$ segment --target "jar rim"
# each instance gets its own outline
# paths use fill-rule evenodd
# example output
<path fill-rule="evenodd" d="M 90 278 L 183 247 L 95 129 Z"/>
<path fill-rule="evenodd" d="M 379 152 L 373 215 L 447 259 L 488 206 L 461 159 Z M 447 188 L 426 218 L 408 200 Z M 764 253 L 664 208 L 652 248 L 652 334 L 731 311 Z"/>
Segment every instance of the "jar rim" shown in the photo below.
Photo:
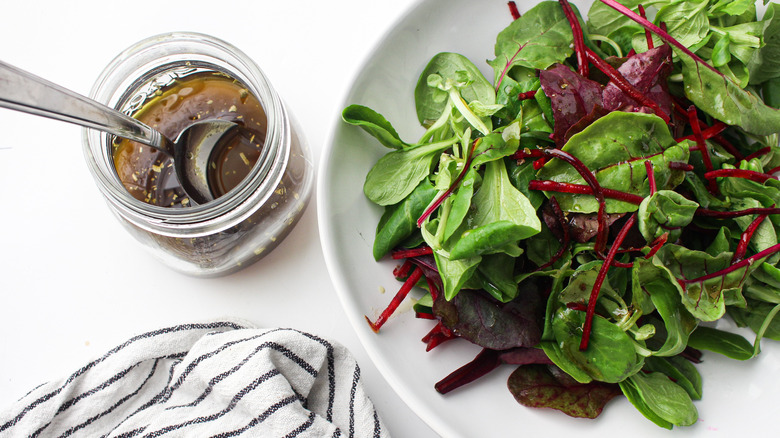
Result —
<path fill-rule="evenodd" d="M 195 237 L 221 231 L 239 223 L 248 217 L 268 199 L 279 182 L 289 159 L 290 143 L 290 123 L 282 102 L 258 65 L 236 47 L 218 38 L 195 32 L 172 32 L 149 37 L 127 48 L 114 58 L 101 73 L 90 92 L 90 97 L 110 106 L 119 107 L 123 102 L 109 102 L 121 93 L 127 94 L 123 88 L 141 72 L 149 72 L 153 66 L 161 67 L 169 63 L 202 60 L 210 61 L 230 76 L 240 80 L 259 98 L 267 117 L 266 139 L 260 159 L 241 182 L 227 193 L 208 203 L 182 208 L 168 208 L 147 203 L 133 197 L 120 181 L 113 167 L 113 157 L 108 139 L 110 135 L 86 128 L 82 132 L 84 152 L 88 166 L 101 192 L 123 217 L 136 226 L 160 234 L 178 237 Z"/>

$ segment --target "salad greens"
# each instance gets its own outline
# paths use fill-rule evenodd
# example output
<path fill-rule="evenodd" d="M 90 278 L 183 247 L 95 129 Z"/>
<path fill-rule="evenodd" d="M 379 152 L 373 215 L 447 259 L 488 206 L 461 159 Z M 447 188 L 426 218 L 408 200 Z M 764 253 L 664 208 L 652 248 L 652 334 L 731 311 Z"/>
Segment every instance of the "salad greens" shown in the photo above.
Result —
<path fill-rule="evenodd" d="M 425 131 L 416 143 L 405 142 L 384 116 L 364 106 L 352 105 L 343 110 L 344 122 L 360 127 L 390 150 L 368 172 L 363 189 L 367 198 L 384 209 L 374 239 L 373 256 L 378 260 L 389 255 L 404 262 L 393 272 L 404 284 L 385 311 L 370 325 L 376 332 L 415 285 L 425 291 L 414 307 L 418 316 L 436 323 L 423 340 L 429 349 L 459 337 L 484 348 L 476 358 L 436 384 L 438 392 L 449 392 L 504 364 L 516 365 L 507 386 L 522 405 L 557 409 L 571 416 L 595 418 L 611 398 L 623 394 L 647 419 L 664 428 L 694 424 L 698 416 L 694 401 L 702 397 L 702 380 L 696 368 L 704 350 L 745 361 L 759 354 L 761 338 L 780 339 L 780 206 L 780 110 L 780 9 L 772 3 L 757 6 L 754 0 L 601 0 L 593 3 L 585 18 L 565 0 L 541 2 L 521 15 L 511 1 L 512 22 L 497 36 L 490 80 L 465 56 L 447 52 L 435 55 L 421 73 L 414 95 L 417 117 Z M 714 324 L 724 317 L 756 333 L 751 342 L 740 332 L 725 332 Z"/>

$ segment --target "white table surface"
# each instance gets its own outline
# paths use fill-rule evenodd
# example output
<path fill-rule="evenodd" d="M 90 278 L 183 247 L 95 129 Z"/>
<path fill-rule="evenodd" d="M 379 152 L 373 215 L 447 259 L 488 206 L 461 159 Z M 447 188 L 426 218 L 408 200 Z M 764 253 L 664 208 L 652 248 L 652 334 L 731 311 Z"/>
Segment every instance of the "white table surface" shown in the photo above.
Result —
<path fill-rule="evenodd" d="M 157 264 L 111 215 L 86 168 L 81 151 L 81 128 L 0 108 L 0 323 L 0 409 L 52 377 L 63 376 L 137 333 L 164 326 L 223 317 L 239 317 L 265 327 L 293 327 L 333 339 L 347 346 L 360 362 L 366 387 L 391 433 L 398 437 L 432 437 L 437 435 L 404 404 L 377 371 L 352 330 L 331 283 L 320 248 L 314 195 L 300 223 L 280 246 L 259 262 L 232 276 L 208 280 L 186 277 Z M 5 1 L 0 36 L 0 59 L 86 95 L 100 72 L 115 55 L 135 42 L 155 34 L 179 30 L 203 32 L 224 39 L 244 51 L 259 64 L 302 125 L 316 166 L 351 82 L 370 50 L 416 0 L 246 1 L 67 1 Z"/>

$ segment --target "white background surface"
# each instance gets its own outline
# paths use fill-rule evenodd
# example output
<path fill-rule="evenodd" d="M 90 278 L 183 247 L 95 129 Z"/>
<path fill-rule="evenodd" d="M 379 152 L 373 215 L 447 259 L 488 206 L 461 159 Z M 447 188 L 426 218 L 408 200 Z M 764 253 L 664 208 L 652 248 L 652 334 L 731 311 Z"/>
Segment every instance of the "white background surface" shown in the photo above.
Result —
<path fill-rule="evenodd" d="M 167 325 L 224 317 L 241 317 L 264 327 L 296 327 L 340 342 L 350 349 L 361 364 L 365 386 L 392 434 L 398 437 L 431 437 L 436 436 L 393 392 L 369 359 L 352 330 L 337 299 L 325 267 L 319 241 L 314 197 L 297 228 L 277 249 L 261 261 L 232 276 L 208 280 L 185 277 L 159 265 L 117 224 L 92 181 L 82 157 L 80 127 L 0 109 L 0 357 L 0 409 L 49 378 L 63 376 L 137 333 Z M 360 0 L 304 1 L 235 1 L 229 2 L 97 1 L 47 2 L 5 2 L 0 30 L 0 59 L 86 95 L 103 67 L 124 48 L 152 34 L 181 30 L 207 33 L 230 42 L 256 60 L 302 124 L 316 166 L 344 96 L 361 63 L 386 30 L 407 10 L 414 0 L 365 2 Z"/>

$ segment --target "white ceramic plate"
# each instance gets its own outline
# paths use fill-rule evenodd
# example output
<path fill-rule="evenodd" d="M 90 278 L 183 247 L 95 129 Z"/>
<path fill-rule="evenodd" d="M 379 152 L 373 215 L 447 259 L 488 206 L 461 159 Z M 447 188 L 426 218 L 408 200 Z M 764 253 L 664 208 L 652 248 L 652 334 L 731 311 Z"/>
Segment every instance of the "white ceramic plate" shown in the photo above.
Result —
<path fill-rule="evenodd" d="M 517 404 L 506 388 L 506 380 L 514 367 L 505 366 L 478 381 L 443 396 L 434 391 L 433 384 L 474 357 L 480 349 L 463 341 L 453 341 L 426 353 L 421 339 L 434 324 L 430 321 L 415 319 L 408 303 L 375 335 L 366 324 L 364 314 L 374 318 L 388 303 L 400 285 L 392 276 L 393 261 L 374 262 L 371 251 L 375 227 L 382 211 L 364 198 L 362 187 L 367 171 L 388 150 L 360 130 L 336 120 L 322 159 L 318 184 L 318 208 L 320 232 L 327 265 L 339 296 L 360 339 L 380 371 L 408 405 L 437 432 L 446 437 L 530 436 L 534 433 L 544 433 L 548 436 L 607 437 L 643 436 L 767 436 L 780 410 L 777 405 L 780 400 L 780 350 L 766 340 L 760 357 L 748 362 L 738 362 L 707 353 L 699 368 L 704 380 L 704 398 L 697 403 L 700 419 L 696 425 L 671 432 L 659 428 L 641 416 L 625 398 L 616 398 L 608 404 L 603 414 L 596 420 L 574 419 L 554 410 L 525 408 Z M 373 108 L 390 120 L 404 139 L 415 142 L 422 132 L 416 120 L 413 92 L 420 72 L 434 54 L 443 51 L 458 52 L 470 58 L 490 79 L 493 75 L 484 60 L 492 59 L 495 36 L 512 21 L 505 0 L 424 0 L 406 14 L 388 34 L 365 62 L 342 106 L 358 103 Z M 516 1 L 521 12 L 529 9 L 534 1 Z M 591 2 L 574 2 L 584 14 Z"/>

